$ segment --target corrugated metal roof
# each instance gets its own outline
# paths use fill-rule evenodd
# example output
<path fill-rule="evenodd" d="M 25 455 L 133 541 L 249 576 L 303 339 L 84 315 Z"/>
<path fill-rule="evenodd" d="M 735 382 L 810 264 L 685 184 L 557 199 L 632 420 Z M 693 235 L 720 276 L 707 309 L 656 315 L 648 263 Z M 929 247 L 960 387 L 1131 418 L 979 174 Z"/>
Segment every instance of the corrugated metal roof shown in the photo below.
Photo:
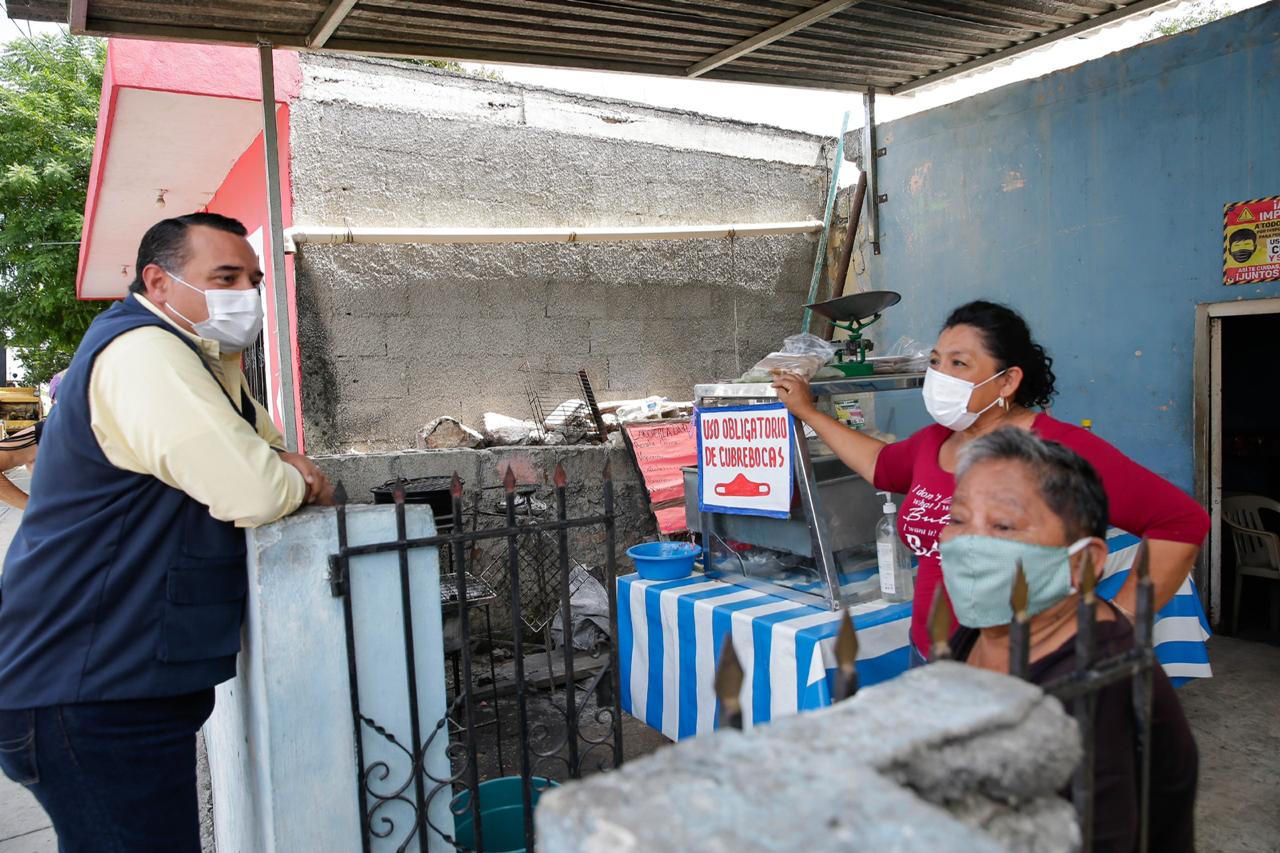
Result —
<path fill-rule="evenodd" d="M 70 0 L 8 0 L 10 17 L 70 22 L 73 31 L 104 35 L 250 44 L 268 42 L 280 47 L 594 69 L 819 88 L 896 93 L 939 80 L 1162 4 L 1169 0 L 1017 0 L 1013 2 L 940 0 L 744 0 L 720 2 L 685 0 L 344 0 Z"/>

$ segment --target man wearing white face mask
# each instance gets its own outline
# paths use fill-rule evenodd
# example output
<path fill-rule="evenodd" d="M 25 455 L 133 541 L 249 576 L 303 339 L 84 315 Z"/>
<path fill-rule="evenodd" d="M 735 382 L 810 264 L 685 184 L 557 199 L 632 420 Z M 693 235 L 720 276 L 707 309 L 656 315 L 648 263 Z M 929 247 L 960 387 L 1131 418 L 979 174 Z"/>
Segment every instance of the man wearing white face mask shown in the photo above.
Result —
<path fill-rule="evenodd" d="M 6 557 L 0 599 L 0 771 L 29 788 L 50 815 L 62 851 L 200 851 L 194 737 L 213 707 L 213 686 L 234 676 L 247 584 L 244 530 L 279 519 L 306 503 L 331 503 L 332 487 L 310 459 L 286 451 L 265 409 L 249 395 L 239 361 L 262 327 L 259 264 L 239 221 L 203 212 L 162 221 L 148 230 L 139 247 L 136 276 L 127 298 L 94 319 L 59 389 L 58 401 L 45 424 L 29 505 Z"/>
<path fill-rule="evenodd" d="M 951 638 L 954 657 L 971 665 L 1007 673 L 1012 615 L 1010 600 L 1015 567 L 1021 560 L 1027 582 L 1030 619 L 1030 681 L 1045 685 L 1074 672 L 1079 595 L 1075 592 L 1089 558 L 1099 574 L 1106 560 L 1107 497 L 1097 473 L 1079 454 L 1024 430 L 1005 428 L 975 440 L 960 452 L 951 521 L 941 534 L 942 574 L 957 618 L 964 627 Z M 1154 669 L 1151 759 L 1151 796 L 1148 820 L 1151 851 L 1190 851 L 1194 849 L 1194 809 L 1198 770 L 1197 748 L 1174 689 L 1161 667 Z M 1097 695 L 1095 730 L 1095 821 L 1091 850 L 1129 852 L 1137 848 L 1139 811 L 1131 679 L 1104 687 Z M 1134 647 L 1132 626 L 1112 604 L 1100 606 L 1095 634 L 1098 659 L 1123 654 Z"/>

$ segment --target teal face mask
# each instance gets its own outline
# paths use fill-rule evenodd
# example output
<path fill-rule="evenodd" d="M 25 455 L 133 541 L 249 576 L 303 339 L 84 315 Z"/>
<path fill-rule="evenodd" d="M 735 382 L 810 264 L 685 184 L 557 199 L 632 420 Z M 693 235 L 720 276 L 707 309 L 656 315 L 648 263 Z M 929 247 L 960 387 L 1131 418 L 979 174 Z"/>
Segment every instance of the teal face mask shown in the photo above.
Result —
<path fill-rule="evenodd" d="M 1042 612 L 1072 592 L 1070 557 L 1086 547 L 1091 538 L 1081 539 L 1069 546 L 1045 546 L 986 536 L 969 535 L 956 537 L 940 543 L 941 563 L 945 586 L 957 619 L 964 627 L 983 628 L 1009 624 L 1014 619 L 1010 599 L 1017 560 L 1021 560 L 1028 587 L 1028 612 L 1033 615 Z"/>

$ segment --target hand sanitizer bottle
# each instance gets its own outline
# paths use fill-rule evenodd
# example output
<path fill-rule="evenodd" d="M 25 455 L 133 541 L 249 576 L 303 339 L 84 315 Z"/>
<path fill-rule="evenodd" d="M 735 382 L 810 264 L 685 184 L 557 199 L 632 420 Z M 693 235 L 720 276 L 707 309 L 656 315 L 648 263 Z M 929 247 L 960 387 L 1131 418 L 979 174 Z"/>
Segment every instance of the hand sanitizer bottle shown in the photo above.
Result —
<path fill-rule="evenodd" d="M 913 579 L 910 556 L 898 535 L 896 519 L 896 507 L 892 500 L 892 495 L 887 492 L 876 492 L 885 497 L 884 514 L 875 527 L 880 586 L 883 599 L 889 602 L 898 602 L 911 600 L 913 596 Z"/>

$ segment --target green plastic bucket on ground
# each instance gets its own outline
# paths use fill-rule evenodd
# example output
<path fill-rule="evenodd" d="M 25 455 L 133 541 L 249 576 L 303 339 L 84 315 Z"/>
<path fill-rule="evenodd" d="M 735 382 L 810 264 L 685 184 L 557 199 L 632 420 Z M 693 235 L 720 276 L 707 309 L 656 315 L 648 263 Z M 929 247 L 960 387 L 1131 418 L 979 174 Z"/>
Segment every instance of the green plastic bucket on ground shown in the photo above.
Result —
<path fill-rule="evenodd" d="M 506 776 L 482 782 L 478 787 L 484 849 L 484 853 L 523 853 L 526 849 L 525 844 L 522 787 L 521 776 Z M 455 837 L 459 845 L 474 849 L 475 837 L 469 790 L 465 790 L 454 797 L 452 803 L 455 816 Z M 549 788 L 559 787 L 559 783 L 536 775 L 532 780 L 532 801 L 535 808 L 542 792 Z"/>

